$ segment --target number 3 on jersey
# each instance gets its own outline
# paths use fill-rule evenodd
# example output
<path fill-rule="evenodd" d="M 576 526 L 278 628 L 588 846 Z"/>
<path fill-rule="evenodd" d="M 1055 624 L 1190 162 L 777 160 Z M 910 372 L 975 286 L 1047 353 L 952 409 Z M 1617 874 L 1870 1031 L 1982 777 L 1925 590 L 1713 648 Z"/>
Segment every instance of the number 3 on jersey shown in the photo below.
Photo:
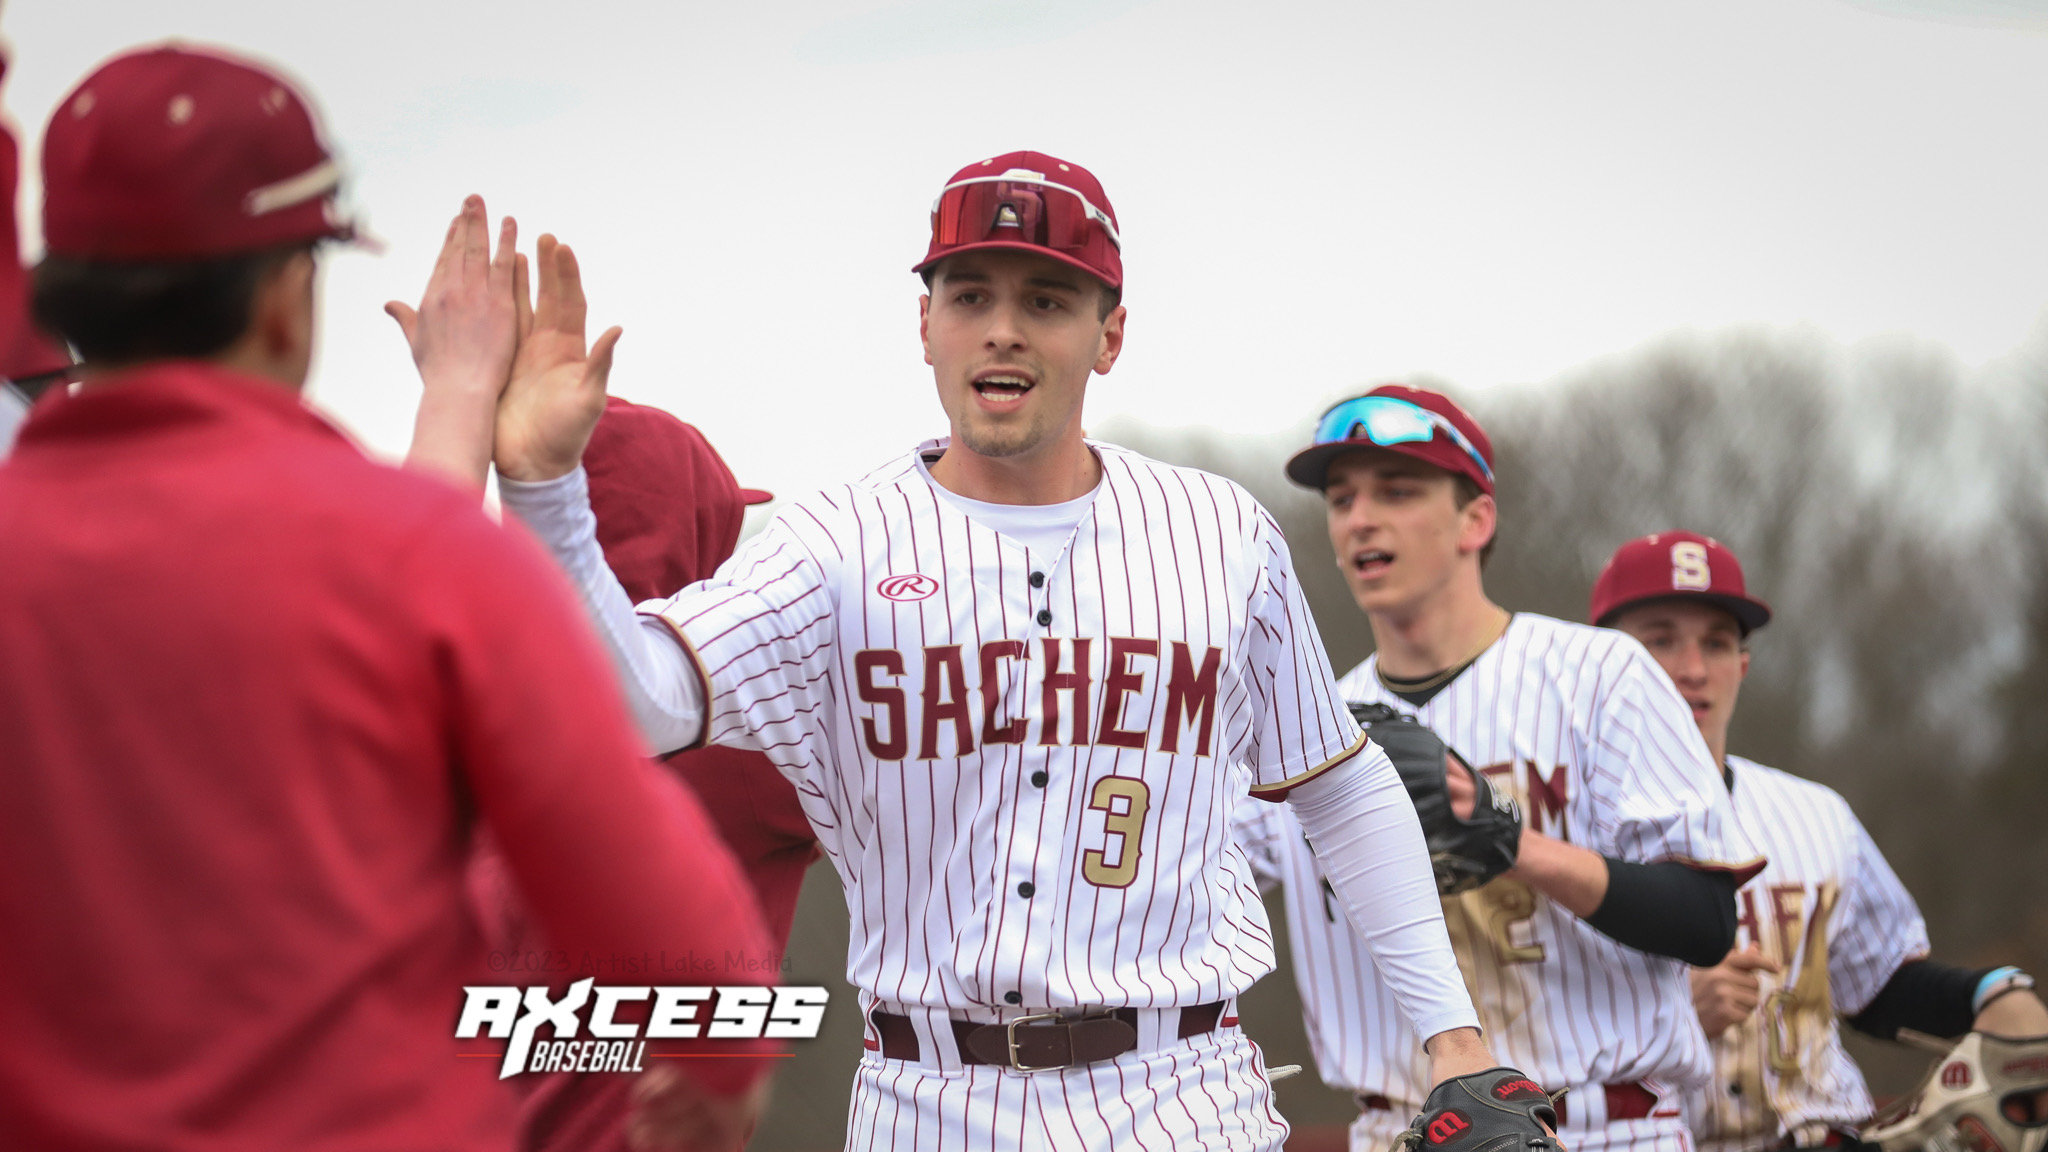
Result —
<path fill-rule="evenodd" d="M 1149 787 L 1141 780 L 1129 777 L 1107 776 L 1097 781 L 1091 792 L 1089 809 L 1104 812 L 1105 844 L 1103 848 L 1084 851 L 1082 861 L 1083 876 L 1091 884 L 1106 887 L 1127 888 L 1135 878 L 1141 853 L 1140 840 L 1145 816 L 1149 807 Z M 1116 837 L 1116 863 L 1109 863 L 1109 837 Z M 1118 801 L 1122 801 L 1122 811 L 1118 811 Z"/>

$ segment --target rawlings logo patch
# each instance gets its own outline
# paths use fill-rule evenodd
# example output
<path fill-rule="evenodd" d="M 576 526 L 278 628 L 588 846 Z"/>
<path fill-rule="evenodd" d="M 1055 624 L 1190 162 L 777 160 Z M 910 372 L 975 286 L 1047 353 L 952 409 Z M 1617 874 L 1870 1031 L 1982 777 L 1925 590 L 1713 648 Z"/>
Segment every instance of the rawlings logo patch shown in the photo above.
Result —
<path fill-rule="evenodd" d="M 1541 1097 L 1547 1099 L 1548 1095 L 1538 1085 L 1527 1079 L 1512 1079 L 1502 1081 L 1494 1086 L 1492 1091 L 1496 1098 L 1504 1101 L 1508 1100 Z"/>
<path fill-rule="evenodd" d="M 1940 1077 L 1942 1085 L 1946 1088 L 1954 1090 L 1968 1087 L 1972 1081 L 1972 1073 L 1969 1065 L 1963 1061 L 1952 1061 L 1942 1069 Z"/>
<path fill-rule="evenodd" d="M 1428 1143 L 1440 1145 L 1452 1142 L 1472 1127 L 1469 1120 L 1454 1110 L 1445 1110 L 1429 1123 L 1426 1129 Z"/>
<path fill-rule="evenodd" d="M 940 585 L 936 579 L 920 573 L 912 573 L 906 575 L 890 576 L 880 580 L 876 586 L 877 593 L 888 600 L 899 602 L 913 602 L 927 599 L 938 591 Z"/>

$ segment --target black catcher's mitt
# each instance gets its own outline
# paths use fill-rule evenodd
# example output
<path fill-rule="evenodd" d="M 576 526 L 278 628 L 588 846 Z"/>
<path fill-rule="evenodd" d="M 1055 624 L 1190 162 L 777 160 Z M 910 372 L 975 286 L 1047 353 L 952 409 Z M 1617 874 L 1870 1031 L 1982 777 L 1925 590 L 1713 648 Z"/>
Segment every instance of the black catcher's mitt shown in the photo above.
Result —
<path fill-rule="evenodd" d="M 1513 799 L 1491 787 L 1485 777 L 1465 766 L 1477 793 L 1471 819 L 1459 819 L 1452 810 L 1448 785 L 1448 761 L 1455 755 L 1436 734 L 1413 718 L 1382 704 L 1352 704 L 1351 711 L 1373 741 L 1385 751 L 1399 773 L 1417 811 L 1426 839 L 1440 895 L 1453 895 L 1474 889 L 1511 868 L 1517 859 L 1523 814 Z"/>
<path fill-rule="evenodd" d="M 1563 1152 L 1556 1138 L 1545 1131 L 1544 1123 L 1554 1132 L 1558 1122 L 1552 1098 L 1524 1074 L 1512 1068 L 1498 1067 L 1479 1073 L 1448 1079 L 1434 1088 L 1427 1097 L 1422 1114 L 1395 1141 L 1392 1152 Z"/>

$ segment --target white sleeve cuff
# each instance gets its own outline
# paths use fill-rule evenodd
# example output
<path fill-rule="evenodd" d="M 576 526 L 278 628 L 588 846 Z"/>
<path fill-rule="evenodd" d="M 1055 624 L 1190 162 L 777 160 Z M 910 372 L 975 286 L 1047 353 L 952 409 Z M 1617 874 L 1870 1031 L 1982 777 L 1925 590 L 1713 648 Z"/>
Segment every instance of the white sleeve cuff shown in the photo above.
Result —
<path fill-rule="evenodd" d="M 1288 799 L 1354 929 L 1366 942 L 1377 968 L 1421 1040 L 1455 1028 L 1480 1027 L 1449 939 L 1423 833 L 1408 794 L 1384 752 L 1369 742 L 1358 756 L 1295 788 Z"/>
<path fill-rule="evenodd" d="M 581 467 L 550 481 L 520 482 L 499 475 L 500 504 L 536 534 L 569 577 L 619 671 L 624 696 L 638 728 L 656 752 L 665 752 L 695 744 L 703 728 L 704 687 L 692 662 L 663 621 L 637 614 L 622 586 L 607 565 L 596 535 L 596 521 L 589 502 L 587 475 Z"/>

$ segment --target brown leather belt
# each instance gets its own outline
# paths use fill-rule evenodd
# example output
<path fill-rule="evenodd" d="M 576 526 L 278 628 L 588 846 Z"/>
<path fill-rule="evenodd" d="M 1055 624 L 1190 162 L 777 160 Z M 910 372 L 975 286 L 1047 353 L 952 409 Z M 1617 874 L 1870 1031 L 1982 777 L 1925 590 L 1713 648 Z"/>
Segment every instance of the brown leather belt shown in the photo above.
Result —
<path fill-rule="evenodd" d="M 1018 1072 L 1057 1069 L 1113 1058 L 1136 1049 L 1138 1009 L 1120 1008 L 1092 1016 L 1066 1020 L 1053 1013 L 1024 1016 L 1005 1023 L 984 1025 L 956 1019 L 950 1021 L 962 1064 L 1006 1066 Z M 923 1055 L 915 1029 L 909 1017 L 876 1010 L 870 1014 L 884 1058 L 915 1061 Z M 1213 1031 L 1222 1019 L 1223 1001 L 1179 1009 L 1178 1037 L 1184 1039 Z"/>
<path fill-rule="evenodd" d="M 1603 1087 L 1608 1122 L 1644 1119 L 1655 1114 L 1659 1097 L 1640 1082 L 1607 1083 Z M 1560 1128 L 1568 1122 L 1569 1097 L 1557 1099 L 1555 1104 Z M 1674 1109 L 1669 1115 L 1675 1116 L 1679 1113 Z"/>
<path fill-rule="evenodd" d="M 1608 1122 L 1642 1119 L 1654 1115 L 1659 1098 L 1640 1082 L 1625 1082 L 1602 1085 L 1607 1109 Z M 1377 1094 L 1360 1094 L 1356 1098 L 1361 1110 L 1393 1112 L 1395 1107 L 1387 1097 Z M 1558 1097 L 1554 1103 L 1560 1128 L 1567 1123 L 1569 1097 Z"/>

